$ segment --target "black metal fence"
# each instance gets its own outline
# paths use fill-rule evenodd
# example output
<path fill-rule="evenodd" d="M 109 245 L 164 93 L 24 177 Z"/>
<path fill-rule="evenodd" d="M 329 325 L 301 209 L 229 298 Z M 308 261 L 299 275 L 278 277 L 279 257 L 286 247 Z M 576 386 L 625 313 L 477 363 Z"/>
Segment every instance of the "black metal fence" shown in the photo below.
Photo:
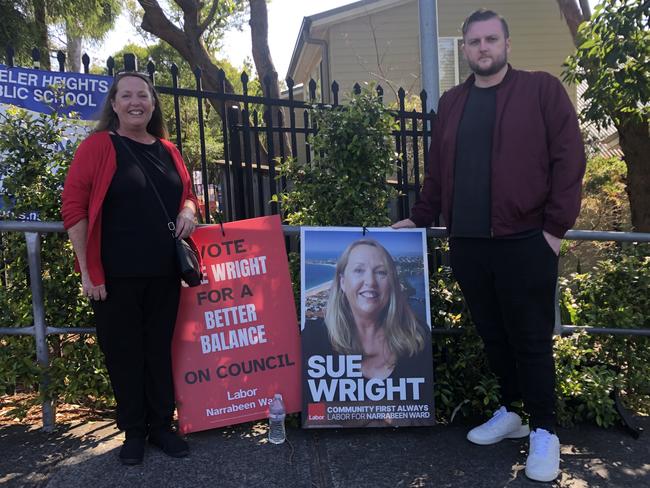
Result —
<path fill-rule="evenodd" d="M 309 164 L 312 153 L 308 139 L 318 130 L 310 122 L 310 109 L 328 110 L 339 105 L 338 83 L 334 82 L 331 87 L 333 104 L 328 106 L 316 101 L 316 82 L 311 80 L 308 86 L 309 98 L 307 102 L 294 99 L 294 80 L 287 80 L 287 99 L 272 99 L 247 95 L 247 76 L 242 75 L 243 94 L 225 93 L 225 72 L 219 71 L 221 93 L 202 90 L 200 69 L 194 72 L 196 82 L 193 88 L 178 87 L 178 66 L 171 65 L 172 86 L 155 86 L 160 93 L 173 97 L 175 116 L 175 136 L 178 147 L 182 151 L 181 122 L 179 102 L 184 96 L 196 100 L 200 143 L 202 188 L 207 212 L 209 203 L 208 186 L 213 181 L 222 186 L 224 194 L 221 209 L 229 220 L 280 212 L 277 207 L 269 204 L 270 196 L 289 183 L 276 180 L 276 157 L 281 161 L 290 156 L 304 159 Z M 394 207 L 397 218 L 405 217 L 417 193 L 426 163 L 424 156 L 430 140 L 430 127 L 436 114 L 405 110 L 406 100 L 404 89 L 398 91 L 399 108 L 393 112 L 398 127 L 393 133 L 396 153 L 402 154 L 402 158 L 396 160 L 394 184 L 401 194 Z M 49 362 L 46 338 L 48 334 L 68 334 L 93 333 L 95 329 L 50 326 L 45 323 L 40 248 L 40 234 L 65 231 L 61 222 L 22 222 L 0 221 L 0 232 L 22 232 L 26 236 L 34 321 L 33 326 L 0 328 L 0 335 L 31 335 L 35 336 L 38 362 L 42 368 L 42 386 L 45 391 Z M 212 99 L 221 101 L 221 116 L 224 147 L 223 161 L 208 161 L 205 143 L 203 102 Z M 650 329 L 625 329 L 606 327 L 617 324 L 594 324 L 590 326 L 561 325 L 559 313 L 556 313 L 556 332 L 563 335 L 583 331 L 594 334 L 611 334 L 631 336 L 649 336 Z M 572 230 L 567 233 L 566 239 L 583 240 L 608 240 L 626 242 L 650 242 L 650 234 Z M 43 397 L 43 424 L 46 431 L 54 428 L 54 412 L 50 399 Z M 124 55 L 125 70 L 137 70 L 137 64 L 134 55 Z M 434 328 L 432 333 L 449 335 L 461 333 L 462 329 Z M 428 229 L 428 236 L 440 238 L 446 236 L 443 228 Z M 282 143 L 275 147 L 274 139 L 285 135 L 289 138 L 288 151 Z M 65 71 L 65 54 L 59 51 L 57 57 L 60 72 Z M 112 76 L 115 71 L 115 61 L 110 57 L 107 62 L 107 73 Z M 156 68 L 151 62 L 147 64 L 147 71 L 155 83 Z M 13 50 L 7 49 L 7 65 L 14 66 Z M 35 68 L 39 67 L 40 54 L 34 49 L 32 56 Z M 284 227 L 285 235 L 297 235 L 298 228 Z M 89 73 L 89 58 L 85 54 L 82 59 L 85 73 Z M 420 94 L 422 106 L 426 106 L 426 92 Z M 377 87 L 378 97 L 383 95 L 381 87 Z"/>
<path fill-rule="evenodd" d="M 201 178 L 194 186 L 203 203 L 202 213 L 206 223 L 210 223 L 210 215 L 218 206 L 227 221 L 279 213 L 278 203 L 271 202 L 271 197 L 292 183 L 277 178 L 277 165 L 290 157 L 309 164 L 313 155 L 309 140 L 318 130 L 311 119 L 311 110 L 330 110 L 339 106 L 339 85 L 335 80 L 330 87 L 332 104 L 325 104 L 317 99 L 317 83 L 312 78 L 306 87 L 295 86 L 293 79 L 287 78 L 286 98 L 271 98 L 249 95 L 248 90 L 249 79 L 246 73 L 241 74 L 242 93 L 227 93 L 225 71 L 218 70 L 218 91 L 203 90 L 201 69 L 193 70 L 195 84 L 191 87 L 179 87 L 179 67 L 173 63 L 170 68 L 172 86 L 155 86 L 158 92 L 173 99 L 175 121 L 173 135 L 179 150 L 183 152 L 183 125 L 179 102 L 184 99 L 196 100 L 196 115 L 198 120 Z M 392 218 L 399 219 L 408 217 L 410 207 L 417 197 L 426 167 L 425 155 L 430 141 L 430 131 L 435 113 L 407 109 L 407 94 L 401 87 L 397 92 L 397 106 L 391 111 L 397 124 L 392 134 L 396 154 L 394 174 L 389 177 L 389 183 L 396 187 L 399 195 L 391 207 Z M 217 160 L 209 158 L 206 149 L 204 102 L 218 107 L 221 123 L 220 131 L 223 136 L 223 155 Z M 138 71 L 137 58 L 132 54 L 124 54 L 124 71 Z M 65 72 L 67 56 L 60 50 L 56 55 L 59 72 Z M 106 63 L 106 73 L 112 77 L 116 72 L 116 61 L 110 56 Z M 157 72 L 154 62 L 148 61 L 146 70 L 155 85 Z M 14 66 L 14 51 L 9 47 L 6 52 L 7 66 Z M 34 48 L 32 55 L 34 68 L 40 67 L 40 52 Z M 85 53 L 82 58 L 83 72 L 89 73 L 90 59 Z M 419 107 L 427 107 L 427 94 L 423 90 L 419 96 Z M 383 88 L 377 85 L 376 94 L 383 100 Z M 265 79 L 265 92 L 269 93 L 269 80 Z M 355 83 L 354 92 L 359 93 L 362 87 Z M 306 101 L 295 96 L 298 92 L 306 96 Z"/>

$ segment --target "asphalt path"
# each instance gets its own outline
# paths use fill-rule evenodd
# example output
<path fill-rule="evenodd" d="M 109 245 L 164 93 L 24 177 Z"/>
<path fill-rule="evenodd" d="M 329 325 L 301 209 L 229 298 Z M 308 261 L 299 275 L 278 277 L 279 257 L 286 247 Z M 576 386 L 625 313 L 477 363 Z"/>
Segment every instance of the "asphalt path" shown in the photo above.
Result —
<path fill-rule="evenodd" d="M 163 488 L 234 487 L 324 488 L 373 487 L 539 487 L 546 486 L 584 488 L 650 487 L 650 417 L 635 419 L 646 431 L 636 440 L 621 428 L 602 429 L 592 425 L 557 430 L 561 441 L 562 474 L 555 483 L 530 482 L 524 475 L 527 440 L 508 440 L 492 446 L 475 446 L 464 439 L 469 425 L 453 425 L 422 428 L 313 430 L 289 428 L 287 442 L 278 446 L 268 442 L 266 424 L 261 422 L 191 434 L 187 437 L 191 450 L 190 456 L 182 459 L 171 459 L 151 445 L 147 448 L 143 465 L 133 467 L 121 466 L 117 456 L 123 437 L 112 421 L 90 421 L 59 425 L 54 433 L 45 433 L 36 427 L 21 425 L 0 425 L 0 484 L 3 488 L 24 487 L 70 488 L 141 487 Z"/>

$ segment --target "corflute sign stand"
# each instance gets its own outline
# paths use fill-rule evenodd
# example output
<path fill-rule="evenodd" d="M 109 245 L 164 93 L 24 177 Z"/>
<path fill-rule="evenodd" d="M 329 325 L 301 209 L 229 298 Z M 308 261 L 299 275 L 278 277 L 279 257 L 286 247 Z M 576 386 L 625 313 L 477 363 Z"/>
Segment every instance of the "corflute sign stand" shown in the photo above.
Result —
<path fill-rule="evenodd" d="M 303 380 L 303 426 L 307 428 L 424 426 L 434 424 L 433 380 L 426 238 L 424 229 L 394 231 L 386 228 L 303 228 L 301 232 L 301 276 Z"/>
<path fill-rule="evenodd" d="M 287 413 L 300 411 L 300 356 L 299 331 L 282 229 L 279 215 L 227 223 L 222 226 L 217 225 L 198 228 L 192 236 L 202 255 L 205 270 L 203 285 L 183 289 L 172 348 L 175 388 L 181 433 L 187 433 L 250 421 L 267 417 L 269 405 L 275 393 L 282 393 Z"/>

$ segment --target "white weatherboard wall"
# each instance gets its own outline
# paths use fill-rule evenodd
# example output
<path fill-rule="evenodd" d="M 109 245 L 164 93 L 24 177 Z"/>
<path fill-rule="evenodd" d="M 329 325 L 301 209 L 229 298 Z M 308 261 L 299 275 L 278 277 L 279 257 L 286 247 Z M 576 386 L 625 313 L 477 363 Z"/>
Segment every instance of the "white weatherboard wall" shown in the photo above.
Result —
<path fill-rule="evenodd" d="M 374 81 L 384 88 L 386 102 L 395 101 L 395 96 L 392 92 L 401 87 L 412 93 L 419 93 L 421 89 L 419 61 L 420 57 L 419 38 L 418 2 L 414 0 L 407 4 L 340 23 L 331 27 L 329 33 L 331 69 L 331 77 L 339 83 L 341 94 L 350 92 L 355 82 Z"/>
<path fill-rule="evenodd" d="M 328 40 L 330 52 L 330 79 L 338 81 L 341 95 L 351 92 L 354 82 L 373 81 L 382 85 L 388 104 L 396 99 L 390 87 L 396 90 L 400 86 L 416 97 L 421 90 L 418 6 L 417 0 L 411 0 L 380 11 L 346 20 L 342 19 L 328 26 L 317 36 Z M 474 0 L 438 0 L 438 12 L 441 59 L 442 91 L 462 80 L 467 71 L 461 54 L 453 38 L 460 38 L 462 22 L 470 12 L 485 6 L 503 15 L 509 23 L 512 42 L 510 60 L 514 67 L 521 69 L 547 71 L 559 77 L 561 73 L 563 60 L 574 50 L 569 31 L 555 0 L 494 0 L 488 4 Z M 301 79 L 306 71 L 316 74 L 321 55 L 313 50 L 306 67 L 298 70 L 296 82 L 308 83 L 309 78 Z M 575 87 L 568 87 L 569 96 L 575 101 Z M 453 60 L 454 53 L 461 58 Z"/>

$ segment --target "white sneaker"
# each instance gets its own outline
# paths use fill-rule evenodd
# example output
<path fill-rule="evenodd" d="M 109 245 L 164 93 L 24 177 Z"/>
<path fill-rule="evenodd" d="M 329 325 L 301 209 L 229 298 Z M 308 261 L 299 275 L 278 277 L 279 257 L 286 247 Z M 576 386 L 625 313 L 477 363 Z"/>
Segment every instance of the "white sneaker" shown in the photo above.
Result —
<path fill-rule="evenodd" d="M 529 454 L 526 463 L 525 473 L 528 478 L 532 480 L 546 482 L 555 480 L 559 476 L 560 448 L 558 436 L 543 429 L 539 428 L 530 433 L 530 439 Z"/>
<path fill-rule="evenodd" d="M 479 445 L 488 445 L 496 443 L 506 438 L 511 439 L 523 438 L 530 433 L 528 425 L 523 425 L 520 416 L 513 412 L 508 412 L 504 406 L 501 406 L 493 415 L 491 419 L 479 426 L 469 431 L 466 437 L 469 441 Z"/>

